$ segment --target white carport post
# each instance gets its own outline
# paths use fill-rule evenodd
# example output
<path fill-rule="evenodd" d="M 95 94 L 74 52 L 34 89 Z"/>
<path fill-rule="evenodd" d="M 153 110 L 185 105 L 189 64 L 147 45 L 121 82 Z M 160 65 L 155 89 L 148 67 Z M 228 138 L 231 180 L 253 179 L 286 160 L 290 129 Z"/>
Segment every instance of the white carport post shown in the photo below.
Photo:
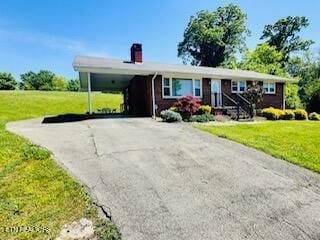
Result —
<path fill-rule="evenodd" d="M 87 82 L 88 98 L 88 112 L 91 116 L 92 112 L 92 106 L 91 91 L 91 75 L 89 71 L 87 74 Z"/>
<path fill-rule="evenodd" d="M 155 113 L 156 108 L 155 99 L 155 86 L 154 81 L 158 73 L 156 72 L 152 78 L 152 114 L 153 118 L 156 118 Z"/>

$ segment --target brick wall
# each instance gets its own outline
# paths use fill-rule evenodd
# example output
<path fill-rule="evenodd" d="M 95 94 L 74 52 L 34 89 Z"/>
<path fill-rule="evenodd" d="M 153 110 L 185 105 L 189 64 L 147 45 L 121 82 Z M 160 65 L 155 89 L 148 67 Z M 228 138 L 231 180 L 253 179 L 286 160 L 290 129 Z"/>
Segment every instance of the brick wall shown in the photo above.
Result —
<path fill-rule="evenodd" d="M 157 106 L 156 113 L 159 117 L 161 111 L 165 109 L 167 109 L 173 105 L 176 100 L 177 99 L 163 99 L 162 96 L 162 75 L 158 75 L 155 80 L 155 101 Z"/>
<path fill-rule="evenodd" d="M 263 99 L 257 106 L 257 108 L 260 108 L 273 107 L 282 109 L 284 107 L 283 104 L 283 99 L 284 83 L 276 83 L 276 93 L 274 94 L 264 94 Z"/>
<path fill-rule="evenodd" d="M 278 108 L 283 108 L 283 96 L 284 84 L 282 83 L 276 83 L 276 93 L 274 94 L 264 94 L 263 99 L 257 106 L 257 108 L 273 107 Z M 222 79 L 221 84 L 222 92 L 228 94 L 228 95 L 232 95 L 231 86 L 231 80 L 225 80 L 227 79 L 223 80 Z M 246 83 L 248 87 L 249 86 L 252 84 L 252 81 L 247 81 Z M 259 82 L 259 84 L 263 85 L 263 82 Z"/>
<path fill-rule="evenodd" d="M 155 94 L 156 104 L 158 107 L 155 114 L 159 115 L 161 111 L 167 109 L 173 105 L 176 101 L 178 99 L 164 99 L 162 96 L 162 76 L 158 75 L 155 80 Z M 202 78 L 202 92 L 203 96 L 201 100 L 201 104 L 207 105 L 211 105 L 211 94 L 210 79 L 206 78 Z"/>
<path fill-rule="evenodd" d="M 131 80 L 129 88 L 129 113 L 135 115 L 152 116 L 152 99 L 151 80 L 153 76 L 149 75 L 150 76 L 136 76 Z M 283 83 L 276 83 L 276 94 L 264 94 L 263 101 L 258 104 L 258 108 L 270 107 L 283 108 Z M 167 109 L 172 106 L 177 99 L 164 99 L 162 96 L 162 76 L 158 75 L 155 79 L 155 99 L 157 107 L 156 112 L 158 116 L 162 110 Z M 209 78 L 202 78 L 202 95 L 203 93 L 201 104 L 207 105 L 211 105 L 211 87 Z M 221 81 L 221 86 L 222 92 L 231 95 L 231 80 L 225 79 Z M 251 83 L 251 81 L 247 81 L 248 87 Z"/>

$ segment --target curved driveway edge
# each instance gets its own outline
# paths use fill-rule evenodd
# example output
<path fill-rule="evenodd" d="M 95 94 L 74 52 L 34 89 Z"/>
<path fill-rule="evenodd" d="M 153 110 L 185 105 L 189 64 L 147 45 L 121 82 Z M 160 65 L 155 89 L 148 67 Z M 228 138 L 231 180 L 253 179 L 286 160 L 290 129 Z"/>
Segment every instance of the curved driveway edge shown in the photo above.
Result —
<path fill-rule="evenodd" d="M 219 138 L 192 128 L 189 124 L 169 124 L 157 122 L 148 118 L 129 118 L 125 119 L 100 119 L 58 124 L 41 124 L 42 119 L 38 119 L 9 123 L 7 129 L 29 139 L 53 152 L 54 156 L 75 176 L 88 187 L 99 203 L 109 209 L 112 219 L 121 232 L 123 239 L 151 240 L 156 239 L 170 240 L 175 239 L 293 239 L 320 239 L 320 175 L 231 141 Z"/>

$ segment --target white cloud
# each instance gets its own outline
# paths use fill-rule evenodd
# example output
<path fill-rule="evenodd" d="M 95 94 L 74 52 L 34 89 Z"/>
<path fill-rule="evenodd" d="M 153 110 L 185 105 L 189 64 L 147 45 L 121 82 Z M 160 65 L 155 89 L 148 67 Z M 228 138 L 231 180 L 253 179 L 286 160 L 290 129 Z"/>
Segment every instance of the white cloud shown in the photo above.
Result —
<path fill-rule="evenodd" d="M 106 56 L 106 52 L 104 48 L 99 49 L 90 47 L 84 42 L 79 40 L 56 36 L 39 33 L 32 32 L 18 31 L 14 31 L 0 30 L 0 37 L 1 41 L 5 40 L 9 41 L 13 41 L 22 43 L 33 44 L 37 44 L 49 48 L 57 50 L 71 52 L 75 54 L 81 54 L 97 56 Z"/>

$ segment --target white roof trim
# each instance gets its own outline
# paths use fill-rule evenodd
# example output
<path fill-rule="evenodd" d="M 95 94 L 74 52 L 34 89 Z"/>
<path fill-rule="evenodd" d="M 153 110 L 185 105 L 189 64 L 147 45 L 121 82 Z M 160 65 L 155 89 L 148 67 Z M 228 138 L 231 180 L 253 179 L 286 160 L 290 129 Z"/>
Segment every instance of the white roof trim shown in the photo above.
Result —
<path fill-rule="evenodd" d="M 74 58 L 73 66 L 76 72 L 86 72 L 106 74 L 142 75 L 150 75 L 156 72 L 160 75 L 176 75 L 189 77 L 206 78 L 226 79 L 249 80 L 263 81 L 284 82 L 294 82 L 293 79 L 286 78 L 272 75 L 259 73 L 251 71 L 235 70 L 219 68 L 205 67 L 193 66 L 170 64 L 165 64 L 146 62 L 137 64 L 126 61 L 103 58 L 82 56 L 78 56 Z"/>

